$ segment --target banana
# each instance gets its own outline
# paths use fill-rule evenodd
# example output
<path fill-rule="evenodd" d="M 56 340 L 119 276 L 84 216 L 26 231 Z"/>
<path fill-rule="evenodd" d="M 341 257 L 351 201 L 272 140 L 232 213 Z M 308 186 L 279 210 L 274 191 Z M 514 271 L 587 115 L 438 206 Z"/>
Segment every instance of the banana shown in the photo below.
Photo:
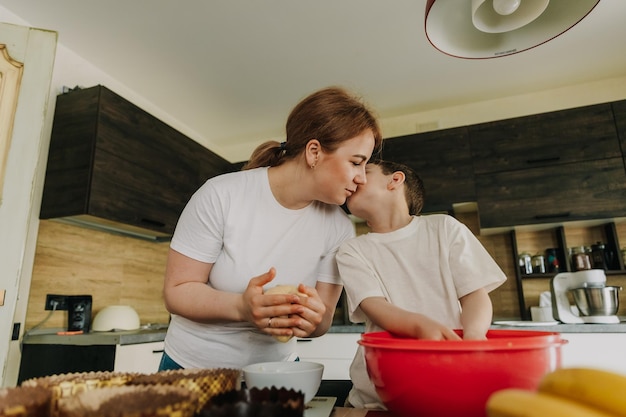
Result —
<path fill-rule="evenodd" d="M 486 412 L 488 417 L 615 417 L 610 414 L 567 399 L 539 392 L 514 388 L 509 388 L 494 392 L 489 398 L 486 404 Z"/>
<path fill-rule="evenodd" d="M 626 417 L 626 376 L 608 371 L 590 368 L 560 368 L 544 376 L 539 385 L 538 390 L 543 393 L 557 396 L 581 403 L 600 410 L 622 417 Z"/>

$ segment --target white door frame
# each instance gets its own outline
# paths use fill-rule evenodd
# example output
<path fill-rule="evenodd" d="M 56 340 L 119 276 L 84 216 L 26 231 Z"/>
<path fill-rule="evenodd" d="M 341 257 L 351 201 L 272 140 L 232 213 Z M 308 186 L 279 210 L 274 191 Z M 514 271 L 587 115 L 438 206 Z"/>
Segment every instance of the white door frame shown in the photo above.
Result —
<path fill-rule="evenodd" d="M 51 100 L 51 83 L 58 36 L 56 32 L 10 24 L 0 23 L 0 44 L 5 44 L 10 58 L 24 65 L 8 155 L 5 166 L 3 190 L 0 205 L 0 290 L 5 290 L 4 305 L 0 306 L 0 386 L 16 386 L 21 356 L 20 341 L 23 334 L 37 238 L 41 200 L 55 102 Z M 15 323 L 19 323 L 19 336 L 17 340 L 11 340 Z"/>

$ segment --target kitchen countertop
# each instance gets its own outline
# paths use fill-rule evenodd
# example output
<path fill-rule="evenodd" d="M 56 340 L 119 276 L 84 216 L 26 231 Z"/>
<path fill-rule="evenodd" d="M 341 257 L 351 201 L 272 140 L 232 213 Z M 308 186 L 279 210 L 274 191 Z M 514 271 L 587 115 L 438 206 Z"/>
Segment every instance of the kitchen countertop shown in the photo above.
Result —
<path fill-rule="evenodd" d="M 371 410 L 355 408 L 338 407 L 334 407 L 330 417 L 387 417 L 393 417 L 396 415 L 389 411 L 375 410 Z"/>
<path fill-rule="evenodd" d="M 73 345 L 124 345 L 164 341 L 167 329 L 166 326 L 149 326 L 143 327 L 137 330 L 127 330 L 100 332 L 91 332 L 83 334 L 70 335 L 56 334 L 63 329 L 42 329 L 24 336 L 23 344 L 50 344 Z"/>
<path fill-rule="evenodd" d="M 501 320 L 512 324 L 492 324 L 491 329 L 498 330 L 506 329 L 521 330 L 529 330 L 544 331 L 564 333 L 626 333 L 626 321 L 614 324 L 565 324 L 561 323 L 541 325 L 541 323 L 529 321 L 513 320 Z M 328 333 L 364 333 L 365 325 L 344 325 L 342 326 L 332 326 Z"/>
<path fill-rule="evenodd" d="M 54 344 L 77 345 L 124 345 L 164 341 L 168 325 L 148 325 L 136 330 L 100 332 L 92 332 L 84 334 L 72 335 L 57 334 L 61 329 L 40 329 L 24 337 L 23 344 Z M 538 325 L 532 322 L 510 321 L 513 325 L 492 325 L 491 329 L 531 330 L 564 333 L 626 333 L 626 322 L 615 324 L 572 324 Z M 361 333 L 365 330 L 363 325 L 332 326 L 328 333 Z"/>
<path fill-rule="evenodd" d="M 40 329 L 24 336 L 23 344 L 51 344 L 74 345 L 115 345 L 117 344 L 124 345 L 164 341 L 167 329 L 167 325 L 146 325 L 137 330 L 97 332 L 92 332 L 83 334 L 69 335 L 57 334 L 65 329 L 56 328 Z M 332 326 L 328 333 L 361 333 L 365 330 L 363 325 Z"/>
<path fill-rule="evenodd" d="M 564 324 L 560 323 L 552 325 L 540 325 L 540 323 L 529 321 L 513 321 L 510 323 L 516 323 L 512 325 L 492 324 L 491 329 L 529 330 L 565 333 L 626 333 L 626 322 L 622 322 L 614 324 Z"/>
<path fill-rule="evenodd" d="M 363 324 L 350 324 L 346 325 L 334 325 L 329 329 L 328 333 L 363 333 L 365 330 L 365 325 Z"/>

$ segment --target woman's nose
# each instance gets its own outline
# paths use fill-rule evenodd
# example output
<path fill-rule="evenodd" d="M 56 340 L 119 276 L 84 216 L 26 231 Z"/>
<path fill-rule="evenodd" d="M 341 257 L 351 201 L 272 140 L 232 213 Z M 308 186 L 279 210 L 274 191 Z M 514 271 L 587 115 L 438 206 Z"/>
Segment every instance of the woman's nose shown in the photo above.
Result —
<path fill-rule="evenodd" d="M 355 178 L 355 183 L 360 184 L 365 184 L 367 181 L 366 177 L 365 172 L 363 172 L 358 174 L 357 174 Z"/>

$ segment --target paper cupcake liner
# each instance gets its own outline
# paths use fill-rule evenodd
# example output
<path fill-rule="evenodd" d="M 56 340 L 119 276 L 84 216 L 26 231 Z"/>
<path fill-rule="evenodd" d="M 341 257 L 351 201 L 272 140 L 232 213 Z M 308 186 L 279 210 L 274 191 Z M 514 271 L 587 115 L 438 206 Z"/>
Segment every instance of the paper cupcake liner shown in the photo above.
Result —
<path fill-rule="evenodd" d="M 128 386 L 106 387 L 59 399 L 58 407 L 58 417 L 65 417 L 193 417 L 196 411 L 197 394 L 181 387 L 158 385 L 152 386 Z"/>
<path fill-rule="evenodd" d="M 105 371 L 95 371 L 93 372 L 81 372 L 61 374 L 29 379 L 21 383 L 21 387 L 40 387 L 48 389 L 51 393 L 50 408 L 50 417 L 58 417 L 58 402 L 60 399 L 76 395 L 85 392 L 107 387 L 113 387 L 126 385 L 131 378 L 137 374 Z"/>
<path fill-rule="evenodd" d="M 171 370 L 159 372 L 152 374 L 143 374 L 135 375 L 129 382 L 130 385 L 165 385 L 182 387 L 198 394 L 197 410 L 201 409 L 213 396 L 232 390 L 240 389 L 241 373 L 239 369 L 218 368 L 216 369 L 191 369 Z"/>
<path fill-rule="evenodd" d="M 197 417 L 303 417 L 305 408 L 304 399 L 304 393 L 290 389 L 272 387 L 270 388 L 259 389 L 255 388 L 230 391 L 214 396 L 199 412 Z"/>
<path fill-rule="evenodd" d="M 85 393 L 98 392 L 94 397 L 105 395 L 102 391 L 110 388 L 162 386 L 176 388 L 192 394 L 184 407 L 156 410 L 157 414 L 148 415 L 170 415 L 180 417 L 187 412 L 187 404 L 191 405 L 195 412 L 199 411 L 210 399 L 219 394 L 241 388 L 241 370 L 237 369 L 217 368 L 219 369 L 188 369 L 163 371 L 150 374 L 111 372 L 107 371 L 68 373 L 30 379 L 22 382 L 21 387 L 35 387 L 47 389 L 51 395 L 49 409 L 49 417 L 60 417 L 59 404 L 63 399 L 79 397 Z M 125 412 L 123 417 L 136 417 L 129 415 Z"/>
<path fill-rule="evenodd" d="M 40 387 L 23 387 L 4 388 L 0 388 L 0 417 L 48 417 L 50 412 L 50 405 L 52 396 L 50 390 Z"/>

